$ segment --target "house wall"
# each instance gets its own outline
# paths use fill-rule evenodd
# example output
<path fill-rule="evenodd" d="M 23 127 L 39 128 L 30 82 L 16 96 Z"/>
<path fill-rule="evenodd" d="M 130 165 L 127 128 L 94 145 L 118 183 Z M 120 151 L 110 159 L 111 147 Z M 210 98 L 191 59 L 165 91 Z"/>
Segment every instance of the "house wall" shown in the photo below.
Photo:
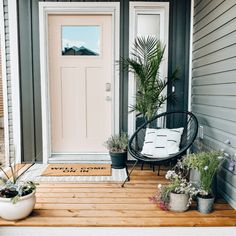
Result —
<path fill-rule="evenodd" d="M 25 1 L 18 1 L 19 43 L 20 65 L 21 97 L 21 115 L 22 137 L 22 153 L 23 161 L 27 162 L 38 161 L 42 161 L 42 136 L 41 121 L 40 80 L 39 42 L 38 4 L 38 0 L 29 0 Z M 170 2 L 169 39 L 169 62 L 168 73 L 171 74 L 178 67 L 180 72 L 179 76 L 180 80 L 176 82 L 175 89 L 177 96 L 177 102 L 174 106 L 169 104 L 167 110 L 186 110 L 188 107 L 188 76 L 189 44 L 190 14 L 190 0 L 173 0 L 171 1 L 165 0 L 161 2 Z M 115 0 L 120 2 L 120 57 L 126 57 L 129 55 L 129 38 L 129 0 Z M 120 112 L 121 116 L 120 123 L 120 130 L 127 131 L 128 109 L 128 72 L 120 72 Z M 172 89 L 170 85 L 169 90 Z"/>
<path fill-rule="evenodd" d="M 2 81 L 2 62 L 1 53 L 1 49 L 0 52 L 0 127 L 2 127 L 2 118 L 4 114 L 3 113 L 3 96 Z"/>
<path fill-rule="evenodd" d="M 5 142 L 7 146 L 5 146 L 5 155 L 10 157 L 14 157 L 14 150 L 13 133 L 13 129 L 12 108 L 12 99 L 11 78 L 11 67 L 10 62 L 11 58 L 10 53 L 10 46 L 9 27 L 8 6 L 8 1 L 6 0 L 2 0 L 1 3 L 3 6 L 3 13 L 4 23 L 3 21 L 4 27 L 4 36 L 2 36 L 4 40 L 5 46 L 5 57 L 4 57 L 6 61 L 6 86 L 7 90 L 6 93 L 7 105 L 8 107 L 6 111 L 3 111 L 8 113 L 8 128 L 5 129 L 5 135 L 4 133 L 5 138 Z M 4 108 L 0 108 L 0 113 L 2 109 Z M 0 100 L 2 100 L 1 102 L 3 101 L 2 97 Z"/>
<path fill-rule="evenodd" d="M 218 150 L 223 148 L 228 153 L 235 159 L 236 147 L 236 55 L 236 2 L 231 0 L 195 0 L 194 8 L 193 31 L 193 59 L 192 63 L 193 67 L 192 74 L 192 110 L 197 116 L 201 126 L 203 126 L 203 130 L 204 136 L 202 142 L 204 146 L 213 149 Z M 218 183 L 219 191 L 236 209 L 236 165 L 232 171 L 229 171 L 229 161 L 226 161 L 219 174 Z M 230 144 L 225 143 L 226 139 L 230 140 Z"/>

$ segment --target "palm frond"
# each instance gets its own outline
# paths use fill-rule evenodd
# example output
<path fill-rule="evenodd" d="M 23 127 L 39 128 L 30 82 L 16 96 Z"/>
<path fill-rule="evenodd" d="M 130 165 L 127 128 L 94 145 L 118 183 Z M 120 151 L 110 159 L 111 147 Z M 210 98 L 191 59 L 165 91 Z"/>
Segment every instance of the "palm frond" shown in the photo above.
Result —
<path fill-rule="evenodd" d="M 120 62 L 121 68 L 129 71 L 135 74 L 135 77 L 137 81 L 136 104 L 131 107 L 131 111 L 136 111 L 143 114 L 144 118 L 150 119 L 156 113 L 160 106 L 162 106 L 164 102 L 172 96 L 174 95 L 171 93 L 163 96 L 163 92 L 170 82 L 173 82 L 177 77 L 178 70 L 175 70 L 173 74 L 169 78 L 163 79 L 159 73 L 160 65 L 163 59 L 165 48 L 161 43 L 156 37 L 149 36 L 147 37 L 137 37 L 134 42 L 130 58 L 122 58 Z"/>

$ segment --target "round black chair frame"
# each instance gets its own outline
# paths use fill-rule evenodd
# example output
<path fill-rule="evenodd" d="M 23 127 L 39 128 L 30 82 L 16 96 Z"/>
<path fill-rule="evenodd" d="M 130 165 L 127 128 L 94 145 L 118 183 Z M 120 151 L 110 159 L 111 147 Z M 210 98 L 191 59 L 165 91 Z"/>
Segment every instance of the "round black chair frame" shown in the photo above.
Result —
<path fill-rule="evenodd" d="M 144 163 L 148 163 L 152 165 L 158 165 L 162 164 L 166 162 L 172 162 L 177 160 L 181 158 L 186 152 L 190 148 L 197 136 L 198 130 L 198 122 L 196 117 L 191 112 L 185 111 L 175 111 L 171 112 L 167 112 L 159 114 L 155 116 L 151 119 L 140 126 L 131 137 L 128 144 L 128 150 L 131 156 L 136 160 L 127 177 L 125 181 L 123 182 L 122 187 L 124 187 L 125 183 L 130 180 L 131 173 L 132 173 L 135 167 L 139 162 L 143 164 Z M 142 148 L 144 141 L 146 128 L 158 128 L 156 129 L 165 128 L 171 129 L 175 128 L 179 128 L 184 127 L 183 133 L 181 137 L 180 148 L 178 152 L 171 155 L 165 158 L 152 158 L 145 156 L 141 154 Z"/>

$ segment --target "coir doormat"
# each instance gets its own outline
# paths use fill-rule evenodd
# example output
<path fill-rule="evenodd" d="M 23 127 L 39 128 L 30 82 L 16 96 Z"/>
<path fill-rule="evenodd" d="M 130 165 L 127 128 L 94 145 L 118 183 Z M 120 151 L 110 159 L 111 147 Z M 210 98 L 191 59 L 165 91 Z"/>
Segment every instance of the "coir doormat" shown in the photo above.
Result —
<path fill-rule="evenodd" d="M 109 164 L 49 164 L 45 170 L 42 174 L 42 176 L 110 176 L 111 174 L 111 165 Z"/>

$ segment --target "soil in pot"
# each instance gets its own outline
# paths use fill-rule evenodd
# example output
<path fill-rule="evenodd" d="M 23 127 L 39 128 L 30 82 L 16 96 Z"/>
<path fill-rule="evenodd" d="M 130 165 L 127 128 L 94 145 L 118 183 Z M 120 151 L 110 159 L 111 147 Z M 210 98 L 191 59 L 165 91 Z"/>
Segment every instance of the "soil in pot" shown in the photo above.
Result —
<path fill-rule="evenodd" d="M 171 211 L 178 212 L 183 212 L 187 210 L 188 210 L 189 206 L 189 195 L 187 194 L 183 194 L 175 193 L 171 192 L 170 195 L 169 207 L 167 208 Z"/>
<path fill-rule="evenodd" d="M 212 212 L 213 210 L 214 202 L 214 198 L 215 200 L 214 196 L 210 195 L 204 196 L 198 195 L 197 198 L 197 207 L 198 211 L 204 214 L 208 214 Z"/>
<path fill-rule="evenodd" d="M 127 152 L 119 153 L 112 153 L 110 152 L 111 159 L 112 163 L 112 168 L 117 169 L 122 169 L 126 167 L 127 157 Z"/>

